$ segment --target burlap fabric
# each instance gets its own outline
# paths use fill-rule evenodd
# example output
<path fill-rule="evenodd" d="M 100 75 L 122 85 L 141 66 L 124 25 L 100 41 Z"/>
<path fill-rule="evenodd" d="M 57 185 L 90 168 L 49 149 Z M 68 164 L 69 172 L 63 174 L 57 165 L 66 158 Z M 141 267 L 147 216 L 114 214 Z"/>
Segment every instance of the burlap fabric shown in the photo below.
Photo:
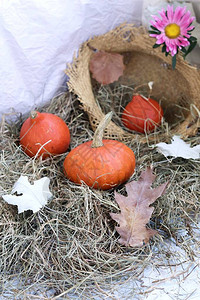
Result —
<path fill-rule="evenodd" d="M 171 56 L 166 57 L 160 48 L 154 49 L 152 47 L 156 40 L 149 37 L 147 30 L 142 27 L 136 27 L 132 24 L 122 24 L 113 30 L 101 36 L 96 36 L 82 44 L 79 50 L 77 57 L 74 57 L 72 65 L 71 63 L 65 71 L 69 78 L 68 84 L 70 91 L 76 94 L 84 109 L 88 114 L 92 128 L 95 130 L 104 114 L 95 99 L 89 67 L 90 58 L 93 54 L 93 48 L 110 52 L 115 52 L 123 54 L 127 60 L 124 75 L 120 78 L 120 82 L 128 85 L 134 82 L 136 86 L 150 81 L 154 82 L 151 98 L 158 100 L 162 98 L 162 105 L 164 112 L 164 117 L 169 124 L 174 122 L 176 117 L 176 110 L 179 107 L 184 107 L 184 121 L 177 125 L 173 129 L 169 134 L 178 134 L 185 137 L 195 134 L 199 126 L 200 92 L 200 71 L 195 67 L 190 65 L 178 54 L 176 69 L 172 71 L 171 62 Z M 121 140 L 129 138 L 139 138 L 143 136 L 137 134 L 128 132 L 113 122 L 111 122 L 105 131 L 104 138 L 115 138 Z"/>

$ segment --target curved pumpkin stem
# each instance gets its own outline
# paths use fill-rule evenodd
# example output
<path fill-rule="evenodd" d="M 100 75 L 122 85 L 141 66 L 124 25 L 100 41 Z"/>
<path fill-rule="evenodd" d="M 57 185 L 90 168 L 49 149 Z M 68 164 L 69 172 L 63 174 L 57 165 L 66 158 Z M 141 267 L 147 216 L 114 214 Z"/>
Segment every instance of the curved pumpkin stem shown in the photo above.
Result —
<path fill-rule="evenodd" d="M 113 112 L 109 112 L 109 113 L 105 115 L 105 116 L 100 122 L 94 134 L 93 141 L 91 146 L 93 147 L 91 148 L 95 148 L 103 146 L 103 142 L 102 142 L 104 131 L 107 126 L 111 120 L 113 115 Z"/>
<path fill-rule="evenodd" d="M 31 111 L 30 116 L 31 119 L 35 119 L 37 117 L 38 113 L 37 111 Z"/>

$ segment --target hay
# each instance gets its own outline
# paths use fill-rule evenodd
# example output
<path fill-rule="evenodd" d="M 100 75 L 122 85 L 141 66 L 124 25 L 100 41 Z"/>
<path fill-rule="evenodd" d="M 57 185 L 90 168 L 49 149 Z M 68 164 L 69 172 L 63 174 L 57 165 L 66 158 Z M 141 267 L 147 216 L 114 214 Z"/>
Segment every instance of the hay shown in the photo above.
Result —
<path fill-rule="evenodd" d="M 19 145 L 19 131 L 23 120 L 18 116 L 18 121 L 13 124 L 8 124 L 3 119 L 0 129 L 1 133 L 0 148 L 1 152 L 0 169 L 0 195 L 10 193 L 14 183 L 22 174 L 28 176 L 31 182 L 45 176 L 50 178 L 50 189 L 53 194 L 53 198 L 48 205 L 35 214 L 29 211 L 18 215 L 16 207 L 6 204 L 0 197 L 0 243 L 1 293 L 5 294 L 6 290 L 5 280 L 18 278 L 22 287 L 12 289 L 12 298 L 24 299 L 30 295 L 30 289 L 36 289 L 32 299 L 47 299 L 47 291 L 53 289 L 52 299 L 67 298 L 70 292 L 75 292 L 83 299 L 93 299 L 95 291 L 104 297 L 110 296 L 104 291 L 108 286 L 127 279 L 130 273 L 131 278 L 137 280 L 143 269 L 149 265 L 162 263 L 169 264 L 175 259 L 163 245 L 169 237 L 173 237 L 178 245 L 185 250 L 190 259 L 194 259 L 192 246 L 195 242 L 192 236 L 191 226 L 196 226 L 200 211 L 199 192 L 200 165 L 198 160 L 186 160 L 178 158 L 171 163 L 167 160 L 147 143 L 142 143 L 136 139 L 127 140 L 126 144 L 134 150 L 137 164 L 135 173 L 131 179 L 137 179 L 142 171 L 149 165 L 153 166 L 157 176 L 155 186 L 169 180 L 169 185 L 166 193 L 154 203 L 155 210 L 151 219 L 149 226 L 158 230 L 159 234 L 152 239 L 150 244 L 138 249 L 133 249 L 122 246 L 118 243 L 118 235 L 115 230 L 115 222 L 111 220 L 109 213 L 120 211 L 114 199 L 114 191 L 97 191 L 84 186 L 78 186 L 68 181 L 63 174 L 62 165 L 66 154 L 51 158 L 44 161 L 31 159 L 24 154 Z M 70 94 L 66 93 L 54 98 L 48 107 L 40 109 L 56 114 L 63 118 L 69 126 L 71 134 L 71 148 L 92 138 L 93 132 L 90 126 L 87 115 L 82 111 L 76 98 Z M 107 97 L 108 90 L 102 89 L 98 91 L 98 102 Z M 187 141 L 194 145 L 200 144 L 200 137 L 189 137 Z M 115 96 L 119 98 L 118 110 L 120 108 L 120 88 L 115 85 Z M 188 232 L 187 236 L 180 236 L 180 229 Z M 126 189 L 122 186 L 116 190 L 124 194 Z M 164 124 L 160 130 L 165 130 Z M 109 109 L 105 105 L 105 110 Z M 136 289 L 130 293 L 135 293 Z M 43 290 L 43 296 L 40 295 Z"/>
<path fill-rule="evenodd" d="M 108 85 L 99 85 L 96 81 L 93 85 L 93 89 L 97 104 L 100 108 L 104 115 L 111 110 L 113 111 L 113 116 L 112 120 L 118 127 L 122 128 L 127 135 L 122 139 L 125 140 L 130 141 L 133 132 L 124 126 L 121 120 L 122 114 L 127 104 L 132 100 L 133 94 L 138 94 L 142 95 L 147 98 L 150 98 L 152 92 L 149 88 L 147 83 L 139 86 L 133 85 L 128 86 L 118 82 Z M 155 144 L 159 141 L 164 140 L 170 140 L 174 132 L 174 129 L 178 126 L 185 120 L 185 116 L 190 110 L 190 109 L 175 103 L 170 106 L 170 110 L 176 111 L 172 118 L 169 118 L 168 113 L 163 104 L 162 97 L 159 103 L 164 111 L 164 117 L 162 121 L 161 126 L 157 127 L 154 131 L 148 134 L 139 134 L 134 137 L 142 142 L 150 141 Z"/>

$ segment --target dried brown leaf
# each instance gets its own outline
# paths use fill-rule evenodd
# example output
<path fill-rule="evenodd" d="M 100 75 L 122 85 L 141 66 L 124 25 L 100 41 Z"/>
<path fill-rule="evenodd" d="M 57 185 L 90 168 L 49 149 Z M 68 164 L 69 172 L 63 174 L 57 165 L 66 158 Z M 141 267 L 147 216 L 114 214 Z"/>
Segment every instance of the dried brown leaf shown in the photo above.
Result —
<path fill-rule="evenodd" d="M 125 66 L 123 62 L 123 57 L 121 54 L 115 53 L 110 53 L 103 51 L 102 51 L 95 52 L 90 61 L 90 65 L 89 67 L 92 74 L 92 77 L 102 84 L 109 84 L 117 80 L 123 73 Z"/>
<path fill-rule="evenodd" d="M 139 247 L 148 242 L 151 237 L 157 233 L 157 231 L 146 227 L 146 225 L 149 221 L 154 209 L 154 208 L 150 206 L 156 199 L 162 195 L 167 185 L 167 182 L 155 188 L 151 188 L 151 186 L 154 181 L 156 176 L 152 172 L 152 168 L 148 168 L 142 172 L 140 177 L 138 181 L 133 181 L 126 184 L 126 188 L 128 195 L 127 197 L 115 192 L 115 198 L 121 210 L 121 214 L 113 213 L 110 214 L 113 220 L 115 220 L 120 226 L 116 227 L 117 232 L 120 234 L 121 238 L 119 239 L 119 243 L 128 246 L 135 247 Z"/>

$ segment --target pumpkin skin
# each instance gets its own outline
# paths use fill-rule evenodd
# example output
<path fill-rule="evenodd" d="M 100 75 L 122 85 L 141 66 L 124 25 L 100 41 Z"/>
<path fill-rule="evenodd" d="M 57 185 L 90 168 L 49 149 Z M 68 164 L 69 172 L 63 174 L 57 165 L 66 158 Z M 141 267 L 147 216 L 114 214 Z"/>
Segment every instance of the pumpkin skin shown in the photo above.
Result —
<path fill-rule="evenodd" d="M 51 155 L 55 155 L 64 153 L 68 149 L 70 142 L 70 132 L 68 127 L 64 121 L 59 117 L 53 114 L 47 113 L 42 113 L 35 111 L 33 116 L 26 119 L 21 128 L 20 133 L 20 143 L 24 151 L 28 156 L 33 157 L 37 154 L 37 157 L 42 156 L 43 160 Z M 44 147 L 41 146 L 44 145 Z"/>
<path fill-rule="evenodd" d="M 82 144 L 73 149 L 66 157 L 64 161 L 64 172 L 67 178 L 75 183 L 80 184 L 84 182 L 90 187 L 97 189 L 106 190 L 113 188 L 127 181 L 134 172 L 135 168 L 135 156 L 132 150 L 124 144 L 118 141 L 114 140 L 102 139 L 103 146 L 97 147 L 92 148 L 92 141 L 89 141 Z"/>
<path fill-rule="evenodd" d="M 152 131 L 158 126 L 162 123 L 161 122 L 163 115 L 163 111 L 161 107 L 158 102 L 153 99 L 149 98 L 148 99 L 148 100 L 139 95 L 134 95 L 131 101 L 127 105 L 124 110 L 122 114 L 122 122 L 125 127 L 131 130 L 142 133 L 148 133 Z"/>

